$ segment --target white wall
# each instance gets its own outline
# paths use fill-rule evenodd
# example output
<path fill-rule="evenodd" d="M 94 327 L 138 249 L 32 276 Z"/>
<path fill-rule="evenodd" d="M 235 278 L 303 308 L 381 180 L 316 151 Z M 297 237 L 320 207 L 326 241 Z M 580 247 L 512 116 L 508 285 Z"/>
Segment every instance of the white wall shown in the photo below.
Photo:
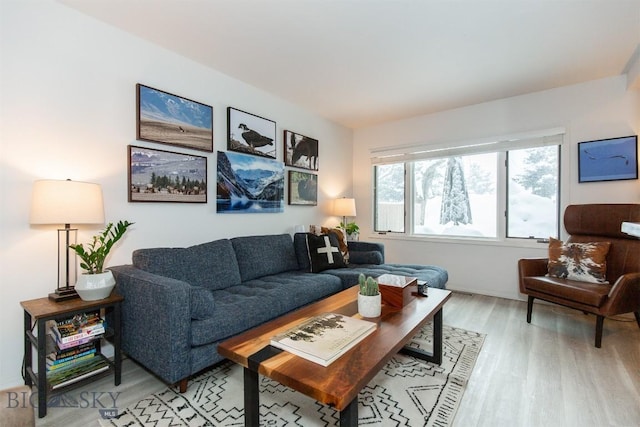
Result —
<path fill-rule="evenodd" d="M 183 246 L 225 237 L 256 234 L 288 233 L 295 224 L 337 223 L 339 218 L 327 216 L 327 202 L 336 196 L 351 195 L 352 132 L 260 90 L 92 19 L 53 1 L 3 1 L 1 5 L 0 165 L 2 216 L 0 222 L 1 245 L 0 260 L 0 388 L 21 383 L 20 368 L 23 354 L 21 301 L 45 296 L 56 288 L 57 248 L 55 226 L 34 227 L 28 224 L 31 186 L 34 180 L 43 178 L 83 180 L 100 183 L 103 189 L 107 222 L 125 219 L 136 222 L 107 261 L 108 265 L 128 263 L 135 248 L 159 246 Z M 278 159 L 283 160 L 282 131 L 288 129 L 320 140 L 319 207 L 285 206 L 285 212 L 277 214 L 215 214 L 216 153 L 191 152 L 208 158 L 209 203 L 205 204 L 127 203 L 127 144 L 133 144 L 180 152 L 190 151 L 166 145 L 135 141 L 135 83 L 141 83 L 214 106 L 214 150 L 226 150 L 226 106 L 232 106 L 276 121 Z M 80 227 L 79 242 L 85 241 L 101 227 Z"/>
<path fill-rule="evenodd" d="M 531 243 L 499 243 L 485 244 L 458 239 L 447 243 L 436 240 L 384 237 L 372 234 L 372 169 L 369 160 L 370 149 L 415 144 L 443 144 L 559 127 L 564 127 L 567 131 L 562 152 L 563 183 L 563 205 L 586 203 L 640 203 L 640 180 L 579 184 L 577 169 L 577 142 L 637 134 L 640 130 L 640 91 L 628 89 L 625 75 L 467 107 L 356 130 L 354 134 L 354 159 L 361 159 L 354 163 L 354 193 L 357 203 L 358 220 L 364 239 L 385 242 L 388 261 L 440 265 L 447 269 L 450 276 L 448 288 L 515 299 L 521 298 L 518 291 L 516 262 L 520 257 L 546 256 L 546 245 Z"/>

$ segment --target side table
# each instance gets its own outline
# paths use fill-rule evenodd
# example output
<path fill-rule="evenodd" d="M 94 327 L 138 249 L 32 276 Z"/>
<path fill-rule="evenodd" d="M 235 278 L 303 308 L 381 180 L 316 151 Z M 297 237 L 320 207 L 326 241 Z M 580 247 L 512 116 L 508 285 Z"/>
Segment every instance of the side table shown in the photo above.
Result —
<path fill-rule="evenodd" d="M 24 335 L 25 375 L 25 384 L 29 386 L 36 385 L 38 394 L 38 418 L 46 417 L 47 407 L 47 397 L 49 390 L 46 373 L 46 325 L 47 321 L 65 319 L 91 310 L 104 309 L 105 315 L 111 313 L 113 320 L 111 325 L 107 324 L 107 329 L 105 336 L 113 337 L 114 356 L 109 362 L 114 374 L 114 383 L 117 387 L 121 382 L 121 364 L 122 360 L 121 347 L 121 302 L 125 299 L 121 296 L 113 293 L 107 298 L 95 301 L 85 301 L 79 298 L 56 303 L 47 297 L 20 302 L 24 312 Z M 33 370 L 32 346 L 35 346 L 37 354 L 37 372 Z M 91 380 L 93 376 L 80 381 L 83 382 Z M 36 335 L 32 332 L 35 327 Z"/>

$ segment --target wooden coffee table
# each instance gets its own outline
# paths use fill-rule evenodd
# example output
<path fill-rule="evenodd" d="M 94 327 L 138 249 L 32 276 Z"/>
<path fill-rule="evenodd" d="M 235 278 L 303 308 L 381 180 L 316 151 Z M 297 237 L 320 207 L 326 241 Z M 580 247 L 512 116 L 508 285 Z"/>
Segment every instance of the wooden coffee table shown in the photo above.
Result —
<path fill-rule="evenodd" d="M 402 352 L 440 365 L 442 358 L 442 307 L 451 295 L 451 291 L 429 288 L 427 297 L 418 296 L 403 308 L 396 308 L 383 305 L 381 317 L 370 320 L 378 324 L 376 331 L 327 367 L 322 366 L 271 346 L 270 338 L 317 314 L 331 312 L 357 317 L 357 298 L 358 286 L 351 288 L 273 320 L 223 342 L 218 347 L 218 353 L 244 367 L 244 388 L 245 426 L 259 426 L 259 395 L 258 376 L 263 375 L 340 411 L 340 426 L 353 426 L 358 424 L 358 393 L 397 352 Z M 433 354 L 405 346 L 426 322 L 433 319 Z"/>

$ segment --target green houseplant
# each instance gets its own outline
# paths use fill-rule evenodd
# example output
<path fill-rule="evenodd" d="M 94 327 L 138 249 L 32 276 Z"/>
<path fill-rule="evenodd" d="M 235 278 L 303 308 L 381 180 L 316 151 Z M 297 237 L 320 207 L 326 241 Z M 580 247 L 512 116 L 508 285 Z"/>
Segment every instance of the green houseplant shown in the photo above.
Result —
<path fill-rule="evenodd" d="M 341 222 L 339 226 L 336 228 L 342 229 L 346 232 L 349 239 L 350 240 L 356 240 L 359 233 L 359 226 L 354 222 L 344 223 L 346 222 Z"/>
<path fill-rule="evenodd" d="M 100 234 L 93 236 L 91 243 L 88 243 L 86 247 L 82 244 L 73 244 L 68 246 L 81 258 L 80 267 L 87 272 L 81 275 L 75 285 L 75 290 L 83 300 L 98 300 L 108 297 L 115 286 L 115 281 L 111 271 L 104 271 L 104 263 L 112 248 L 115 243 L 120 240 L 130 226 L 134 224 L 128 221 L 119 221 L 117 224 L 109 223 L 104 230 Z"/>
<path fill-rule="evenodd" d="M 359 314 L 364 317 L 378 317 L 381 313 L 381 295 L 379 291 L 379 286 L 377 281 L 370 276 L 365 278 L 365 275 L 361 273 L 359 277 L 358 310 Z"/>
<path fill-rule="evenodd" d="M 104 264 L 105 260 L 114 244 L 119 240 L 133 223 L 126 221 L 119 221 L 116 225 L 109 223 L 101 234 L 93 236 L 92 242 L 85 248 L 83 244 L 73 244 L 68 246 L 74 250 L 81 260 L 80 267 L 85 270 L 89 274 L 96 274 L 103 273 Z"/>

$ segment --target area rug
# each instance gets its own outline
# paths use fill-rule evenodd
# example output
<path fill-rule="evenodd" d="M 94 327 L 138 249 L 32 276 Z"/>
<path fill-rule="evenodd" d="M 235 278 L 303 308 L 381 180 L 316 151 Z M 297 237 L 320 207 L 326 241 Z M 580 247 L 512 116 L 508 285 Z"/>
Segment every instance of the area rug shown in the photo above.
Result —
<path fill-rule="evenodd" d="M 440 366 L 399 354 L 393 357 L 371 382 L 359 393 L 359 426 L 447 426 L 451 425 L 484 340 L 485 335 L 443 325 L 443 362 Z M 189 381 L 187 393 L 181 394 L 173 387 L 147 397 L 121 412 L 116 418 L 100 420 L 101 426 L 226 426 L 244 426 L 243 393 L 243 371 L 240 366 L 230 362 L 226 362 Z M 260 421 L 263 426 L 338 426 L 338 413 L 333 409 L 265 377 L 260 376 Z M 427 350 L 431 349 L 431 324 L 427 324 L 414 339 L 410 345 Z"/>

